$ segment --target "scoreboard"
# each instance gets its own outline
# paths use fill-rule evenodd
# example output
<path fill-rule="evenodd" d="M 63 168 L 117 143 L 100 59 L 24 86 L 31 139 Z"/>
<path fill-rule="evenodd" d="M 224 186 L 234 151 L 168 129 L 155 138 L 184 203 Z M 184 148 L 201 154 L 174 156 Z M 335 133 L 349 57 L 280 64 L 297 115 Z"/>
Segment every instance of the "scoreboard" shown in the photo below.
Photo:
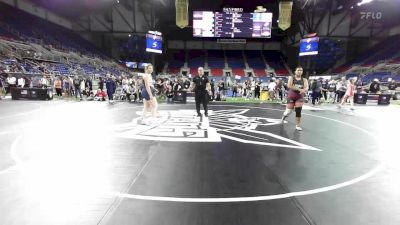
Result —
<path fill-rule="evenodd" d="M 163 43 L 162 34 L 158 32 L 154 31 L 149 31 L 146 35 L 146 51 L 149 52 L 157 53 L 161 54 L 163 49 Z"/>
<path fill-rule="evenodd" d="M 318 55 L 319 43 L 319 37 L 312 37 L 314 38 L 310 38 L 302 39 L 300 42 L 300 49 L 299 56 L 305 56 L 314 55 Z"/>
<path fill-rule="evenodd" d="M 221 12 L 199 11 L 193 11 L 193 37 L 209 37 L 232 38 L 271 38 L 272 18 L 272 13 L 254 13 L 232 12 Z"/>

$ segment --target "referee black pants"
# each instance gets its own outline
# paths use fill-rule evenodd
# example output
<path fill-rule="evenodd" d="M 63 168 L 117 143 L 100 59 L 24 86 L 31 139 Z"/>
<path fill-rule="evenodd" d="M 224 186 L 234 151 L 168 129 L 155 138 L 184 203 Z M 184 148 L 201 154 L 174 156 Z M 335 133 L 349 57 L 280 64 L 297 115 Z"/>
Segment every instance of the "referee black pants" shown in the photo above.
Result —
<path fill-rule="evenodd" d="M 208 115 L 208 111 L 207 104 L 208 106 L 209 97 L 207 93 L 208 92 L 196 92 L 195 95 L 196 109 L 199 116 L 200 112 L 200 104 L 203 104 L 204 110 L 206 115 Z"/>

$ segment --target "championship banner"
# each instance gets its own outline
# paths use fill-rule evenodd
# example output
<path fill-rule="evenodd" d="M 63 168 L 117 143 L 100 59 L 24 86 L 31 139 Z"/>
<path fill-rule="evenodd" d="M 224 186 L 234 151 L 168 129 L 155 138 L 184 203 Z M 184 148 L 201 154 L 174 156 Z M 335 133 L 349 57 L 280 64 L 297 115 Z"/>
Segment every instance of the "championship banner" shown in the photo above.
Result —
<path fill-rule="evenodd" d="M 284 30 L 288 29 L 291 25 L 291 18 L 293 2 L 283 1 L 282 0 L 279 4 L 279 25 L 278 25 L 280 29 Z"/>
<path fill-rule="evenodd" d="M 188 10 L 189 0 L 175 0 L 176 12 L 176 25 L 182 29 L 188 26 L 189 24 L 189 15 Z"/>

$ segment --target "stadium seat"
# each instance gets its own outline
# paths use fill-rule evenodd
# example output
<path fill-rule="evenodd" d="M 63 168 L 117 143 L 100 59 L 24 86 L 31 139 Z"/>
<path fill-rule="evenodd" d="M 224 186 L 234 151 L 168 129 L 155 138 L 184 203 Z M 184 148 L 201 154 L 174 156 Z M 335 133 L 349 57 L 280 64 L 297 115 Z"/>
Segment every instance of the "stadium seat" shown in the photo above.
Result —
<path fill-rule="evenodd" d="M 217 68 L 212 68 L 211 71 L 211 75 L 214 76 L 223 76 L 223 69 Z"/>

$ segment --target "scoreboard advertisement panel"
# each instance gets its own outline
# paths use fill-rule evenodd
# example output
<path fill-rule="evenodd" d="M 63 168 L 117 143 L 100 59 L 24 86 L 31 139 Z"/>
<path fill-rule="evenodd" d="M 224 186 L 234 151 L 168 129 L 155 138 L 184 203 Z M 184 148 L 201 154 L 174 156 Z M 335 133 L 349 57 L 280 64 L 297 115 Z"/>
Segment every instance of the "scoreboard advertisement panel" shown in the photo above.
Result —
<path fill-rule="evenodd" d="M 156 34 L 148 32 L 150 33 L 146 34 L 146 51 L 149 52 L 157 53 L 161 54 L 162 52 L 163 44 L 163 40 L 161 35 L 160 34 Z"/>
<path fill-rule="evenodd" d="M 314 38 L 310 38 L 302 39 L 300 42 L 300 51 L 299 56 L 316 55 L 318 54 L 319 44 L 319 37 L 312 37 Z"/>

